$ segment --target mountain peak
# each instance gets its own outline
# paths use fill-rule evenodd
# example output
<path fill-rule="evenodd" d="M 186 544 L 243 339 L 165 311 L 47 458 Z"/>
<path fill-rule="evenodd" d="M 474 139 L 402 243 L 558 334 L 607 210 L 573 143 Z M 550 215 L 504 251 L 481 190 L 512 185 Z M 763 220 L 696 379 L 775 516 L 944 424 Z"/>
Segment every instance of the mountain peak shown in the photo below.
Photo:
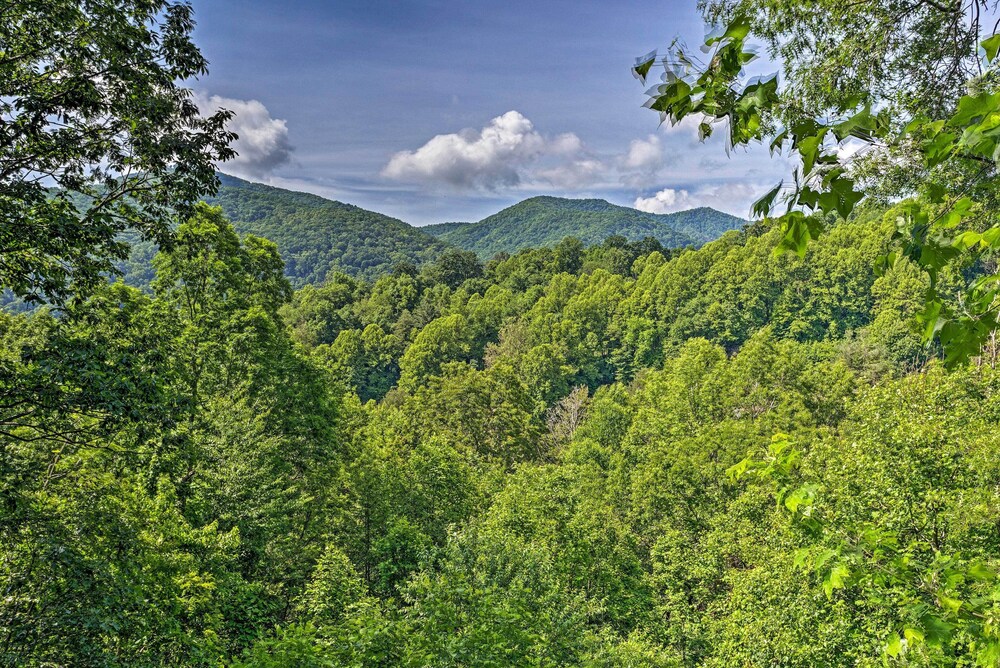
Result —
<path fill-rule="evenodd" d="M 666 247 L 697 246 L 716 238 L 728 230 L 741 228 L 745 221 L 706 207 L 670 214 L 654 214 L 611 203 L 602 199 L 573 199 L 550 196 L 535 196 L 512 205 L 476 223 L 458 225 L 448 224 L 430 226 L 427 231 L 441 239 L 487 258 L 499 252 L 514 252 L 529 247 L 554 245 L 567 236 L 573 236 L 588 244 L 600 243 L 609 236 L 620 235 L 634 241 L 647 237 L 655 238 Z"/>

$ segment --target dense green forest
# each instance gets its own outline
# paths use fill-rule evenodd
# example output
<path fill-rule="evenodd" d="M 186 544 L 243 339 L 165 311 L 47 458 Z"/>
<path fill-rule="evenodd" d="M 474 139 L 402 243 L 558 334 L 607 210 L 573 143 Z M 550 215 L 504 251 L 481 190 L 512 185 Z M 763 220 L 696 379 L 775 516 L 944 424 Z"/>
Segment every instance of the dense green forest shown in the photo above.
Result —
<path fill-rule="evenodd" d="M 833 227 L 803 260 L 772 254 L 781 229 L 758 225 L 672 257 L 615 241 L 587 249 L 573 240 L 480 265 L 451 254 L 419 271 L 402 270 L 369 283 L 345 275 L 291 293 L 274 245 L 251 235 L 240 240 L 218 209 L 203 208 L 180 229 L 174 250 L 157 256 L 153 297 L 117 284 L 74 306 L 64 325 L 47 312 L 3 317 L 4 367 L 22 385 L 52 394 L 30 417 L 5 414 L 7 428 L 3 562 L 11 575 L 4 611 L 6 664 L 143 665 L 183 664 L 298 665 L 876 665 L 887 630 L 907 622 L 893 604 L 844 591 L 827 597 L 815 577 L 795 567 L 795 549 L 810 545 L 810 537 L 777 507 L 769 481 L 732 482 L 725 472 L 778 432 L 806 446 L 797 472 L 823 484 L 825 512 L 926 540 L 971 559 L 993 559 L 995 544 L 993 390 L 998 381 L 989 364 L 950 374 L 928 360 L 913 320 L 926 285 L 919 272 L 905 264 L 876 279 L 871 267 L 888 248 L 896 212 L 871 211 Z"/>
<path fill-rule="evenodd" d="M 341 273 L 370 279 L 390 271 L 393 265 L 400 262 L 422 264 L 439 255 L 448 246 L 404 222 L 354 206 L 312 195 L 250 182 L 220 173 L 218 192 L 205 200 L 220 207 L 239 233 L 249 233 L 275 241 L 285 263 L 285 274 L 293 286 L 322 283 L 329 274 Z M 128 260 L 119 265 L 125 282 L 136 287 L 147 288 L 153 277 L 152 260 L 157 250 L 156 244 L 144 243 L 133 234 L 128 240 L 132 250 Z"/>
<path fill-rule="evenodd" d="M 653 235 L 566 239 L 488 257 L 411 235 L 399 221 L 377 219 L 401 236 L 386 236 L 361 209 L 226 179 L 220 192 L 216 164 L 232 157 L 228 111 L 203 118 L 180 83 L 206 71 L 185 2 L 16 1 L 0 11 L 0 214 L 0 288 L 32 309 L 0 312 L 0 666 L 195 666 L 235 668 L 577 666 L 619 668 L 1000 665 L 1000 399 L 996 205 L 1000 94 L 993 92 L 1000 38 L 979 28 L 980 5 L 815 4 L 710 1 L 701 10 L 722 28 L 709 36 L 705 61 L 687 59 L 651 91 L 651 109 L 675 121 L 691 113 L 727 121 L 731 144 L 788 142 L 801 163 L 789 188 L 778 187 L 753 207 L 760 219 L 701 244 L 721 230 L 699 215 L 677 223 L 691 247 L 670 248 Z M 741 79 L 753 37 L 772 47 L 790 84 Z M 108 278 L 136 246 L 147 249 L 144 290 Z M 854 163 L 835 150 L 848 136 L 872 148 Z M 350 232 L 336 240 L 318 231 L 332 220 Z M 635 74 L 646 77 L 655 59 L 639 58 Z M 832 38 L 815 40 L 816 20 Z"/>
<path fill-rule="evenodd" d="M 285 263 L 285 274 L 293 287 L 322 283 L 330 276 L 340 273 L 368 280 L 390 273 L 396 264 L 424 265 L 454 247 L 475 251 L 488 258 L 499 252 L 515 251 L 525 247 L 554 245 L 569 236 L 590 244 L 600 243 L 612 236 L 623 236 L 634 242 L 650 236 L 669 249 L 705 243 L 743 225 L 745 221 L 710 209 L 695 209 L 665 216 L 657 216 L 599 201 L 533 197 L 472 226 L 498 243 L 448 233 L 462 223 L 446 223 L 417 228 L 397 219 L 318 196 L 250 182 L 220 173 L 218 191 L 204 200 L 221 208 L 239 234 L 252 234 L 274 241 Z M 148 290 L 154 276 L 152 261 L 159 247 L 131 232 L 122 236 L 130 248 L 129 258 L 117 264 L 117 271 L 126 284 Z M 0 302 L 12 311 L 23 307 L 9 293 Z"/>
<path fill-rule="evenodd" d="M 699 208 L 672 214 L 658 215 L 611 204 L 603 200 L 576 200 L 553 197 L 534 197 L 507 208 L 476 223 L 445 223 L 421 229 L 459 248 L 475 252 L 483 259 L 488 259 L 501 252 L 512 253 L 526 248 L 554 245 L 567 236 L 576 237 L 588 245 L 598 243 L 611 236 L 623 236 L 633 242 L 647 237 L 654 238 L 667 248 L 679 248 L 691 245 L 696 246 L 715 239 L 727 231 L 740 228 L 746 221 L 708 208 Z"/>
<path fill-rule="evenodd" d="M 354 206 L 311 195 L 248 182 L 225 175 L 220 175 L 221 185 L 217 194 L 205 200 L 221 207 L 240 233 L 250 233 L 270 239 L 276 243 L 285 262 L 287 277 L 296 286 L 324 281 L 329 274 L 337 272 L 368 278 L 387 272 L 398 262 L 421 264 L 439 255 L 446 247 L 418 229 L 401 221 Z"/>

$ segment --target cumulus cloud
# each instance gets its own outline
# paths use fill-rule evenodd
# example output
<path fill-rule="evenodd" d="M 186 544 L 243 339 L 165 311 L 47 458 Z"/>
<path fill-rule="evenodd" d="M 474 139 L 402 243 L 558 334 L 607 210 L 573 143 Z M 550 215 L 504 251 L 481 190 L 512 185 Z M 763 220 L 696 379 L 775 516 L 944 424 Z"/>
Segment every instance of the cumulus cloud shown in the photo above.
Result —
<path fill-rule="evenodd" d="M 547 168 L 538 169 L 534 174 L 535 178 L 547 184 L 566 190 L 574 190 L 592 186 L 603 181 L 608 169 L 606 165 L 598 159 L 584 157 Z"/>
<path fill-rule="evenodd" d="M 621 161 L 622 167 L 627 170 L 648 171 L 655 171 L 664 165 L 663 145 L 658 135 L 650 135 L 645 139 L 636 139 L 631 141 L 628 152 L 623 157 Z"/>
<path fill-rule="evenodd" d="M 494 190 L 518 185 L 536 178 L 529 170 L 547 157 L 571 161 L 584 150 L 582 141 L 574 134 L 570 133 L 548 138 L 536 131 L 531 121 L 517 111 L 510 111 L 493 119 L 480 130 L 467 129 L 457 133 L 437 135 L 415 151 L 396 152 L 382 171 L 382 176 L 401 181 L 449 186 L 458 189 L 477 189 Z"/>
<path fill-rule="evenodd" d="M 650 197 L 638 197 L 635 201 L 633 207 L 641 211 L 657 214 L 664 214 L 687 209 L 694 208 L 693 200 L 687 190 L 667 188 L 661 190 Z"/>
<path fill-rule="evenodd" d="M 648 187 L 660 181 L 659 174 L 666 166 L 666 160 L 663 142 L 658 135 L 650 134 L 644 139 L 635 139 L 630 142 L 628 150 L 623 154 L 618 156 L 614 163 L 619 173 L 619 179 L 620 183 L 636 188 Z"/>
<path fill-rule="evenodd" d="M 484 127 L 437 135 L 416 149 L 396 152 L 381 170 L 382 178 L 432 189 L 443 188 L 460 193 L 511 191 L 522 193 L 542 193 L 569 196 L 602 196 L 617 200 L 624 198 L 646 212 L 667 213 L 706 205 L 744 217 L 755 199 L 772 186 L 769 175 L 782 166 L 760 152 L 758 158 L 729 161 L 713 158 L 711 163 L 697 136 L 697 122 L 687 121 L 634 139 L 611 150 L 595 151 L 575 134 L 548 135 L 518 111 L 510 111 L 490 120 Z M 713 137 L 708 142 L 721 143 Z"/>
<path fill-rule="evenodd" d="M 681 188 L 665 188 L 648 197 L 639 197 L 635 199 L 633 207 L 642 211 L 657 214 L 670 213 L 700 207 L 709 207 L 741 217 L 747 217 L 752 203 L 773 186 L 773 184 L 740 182 L 734 183 L 726 183 L 707 184 L 693 189 Z"/>
<path fill-rule="evenodd" d="M 232 145 L 238 156 L 225 164 L 224 169 L 238 176 L 257 179 L 267 179 L 276 168 L 289 162 L 293 150 L 289 142 L 286 120 L 272 118 L 267 108 L 258 100 L 241 100 L 197 93 L 193 99 L 203 114 L 208 115 L 222 108 L 232 111 L 235 115 L 228 125 L 228 129 L 238 134 L 238 138 Z"/>

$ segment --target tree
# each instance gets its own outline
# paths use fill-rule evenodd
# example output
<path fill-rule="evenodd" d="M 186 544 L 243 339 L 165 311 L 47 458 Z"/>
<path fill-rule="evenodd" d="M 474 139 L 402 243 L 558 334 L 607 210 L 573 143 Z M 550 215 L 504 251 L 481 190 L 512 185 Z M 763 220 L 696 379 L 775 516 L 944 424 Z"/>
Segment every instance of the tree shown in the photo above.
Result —
<path fill-rule="evenodd" d="M 400 387 L 409 390 L 414 390 L 433 376 L 439 375 L 445 363 L 453 361 L 465 361 L 471 355 L 471 342 L 472 334 L 468 320 L 459 313 L 439 318 L 431 322 L 419 332 L 400 360 Z"/>
<path fill-rule="evenodd" d="M 115 261 L 126 259 L 128 248 L 119 235 L 130 230 L 167 246 L 170 222 L 178 215 L 185 219 L 200 196 L 217 188 L 214 163 L 236 155 L 229 145 L 236 135 L 224 129 L 231 112 L 220 111 L 204 119 L 181 82 L 207 73 L 207 62 L 191 39 L 194 23 L 190 4 L 165 0 L 15 0 L 0 7 L 0 215 L 6 222 L 0 229 L 0 286 L 30 301 L 63 301 L 78 290 L 86 291 L 105 280 Z"/>
<path fill-rule="evenodd" d="M 795 115 L 818 115 L 830 109 L 852 105 L 855 99 L 879 101 L 912 113 L 942 114 L 954 106 L 969 80 L 984 74 L 976 52 L 983 27 L 980 17 L 989 5 L 981 0 L 962 0 L 958 2 L 878 0 L 847 4 L 832 0 L 822 0 L 816 3 L 793 0 L 776 4 L 758 0 L 702 0 L 699 4 L 707 21 L 726 24 L 737 16 L 747 16 L 752 34 L 765 42 L 771 55 L 781 59 L 786 84 L 786 104 L 778 113 L 788 121 Z"/>
<path fill-rule="evenodd" d="M 939 278 L 947 267 L 972 265 L 1000 246 L 1000 229 L 993 211 L 1000 139 L 995 129 L 1000 100 L 996 88 L 1000 34 L 980 33 L 980 16 L 985 6 L 977 0 L 948 5 L 930 1 L 907 4 L 889 0 L 841 5 L 788 2 L 775 6 L 750 0 L 722 1 L 705 4 L 707 17 L 724 21 L 722 27 L 706 39 L 707 62 L 678 47 L 664 61 L 663 83 L 650 88 L 648 106 L 673 124 L 689 117 L 700 119 L 699 135 L 709 137 L 717 123 L 726 123 L 730 147 L 766 140 L 775 152 L 786 146 L 801 162 L 790 187 L 779 184 L 753 205 L 753 216 L 768 218 L 781 197 L 788 207 L 776 220 L 785 233 L 778 248 L 804 256 L 808 243 L 825 231 L 825 217 L 848 218 L 859 202 L 902 171 L 906 176 L 888 190 L 894 195 L 921 195 L 901 212 L 895 250 L 884 258 L 886 267 L 906 258 L 924 269 L 930 283 L 920 317 L 926 341 L 937 335 L 951 364 L 975 355 L 999 324 L 1000 293 L 993 278 L 974 271 L 955 292 L 941 289 Z M 781 87 L 777 75 L 742 83 L 744 67 L 757 57 L 747 43 L 753 35 L 764 39 L 781 60 L 787 82 Z M 633 73 L 644 80 L 655 62 L 655 52 L 637 60 Z M 874 22 L 878 38 L 857 37 L 869 33 Z M 858 166 L 852 154 L 871 156 Z M 986 58 L 977 58 L 980 45 Z"/>
<path fill-rule="evenodd" d="M 430 282 L 442 283 L 451 288 L 455 288 L 467 279 L 476 278 L 482 275 L 483 268 L 474 252 L 455 249 L 448 249 L 440 255 L 436 261 L 426 266 L 423 272 Z"/>

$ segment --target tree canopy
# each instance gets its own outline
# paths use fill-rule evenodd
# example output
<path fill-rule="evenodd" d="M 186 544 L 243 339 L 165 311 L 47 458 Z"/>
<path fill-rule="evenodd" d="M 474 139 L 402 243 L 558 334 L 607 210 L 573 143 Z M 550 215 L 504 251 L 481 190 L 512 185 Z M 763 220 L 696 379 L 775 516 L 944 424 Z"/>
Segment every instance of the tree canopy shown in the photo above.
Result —
<path fill-rule="evenodd" d="M 332 244 L 312 257 L 293 244 L 320 208 L 340 215 L 351 239 L 368 212 L 298 194 L 279 195 L 289 214 L 288 236 L 253 234 L 281 221 L 265 209 L 272 191 L 247 184 L 252 196 L 213 200 L 221 206 L 184 199 L 201 175 L 172 162 L 126 177 L 86 149 L 63 170 L 81 180 L 51 192 L 27 173 L 8 195 L 16 253 L 1 256 L 0 287 L 57 301 L 26 312 L 0 311 L 0 667 L 996 667 L 1000 663 L 1000 347 L 992 317 L 997 237 L 985 195 L 997 153 L 1000 105 L 986 75 L 967 89 L 910 100 L 921 72 L 905 69 L 940 62 L 967 78 L 968 60 L 956 59 L 969 30 L 928 24 L 953 15 L 937 3 L 860 5 L 888 36 L 856 39 L 852 5 L 705 5 L 727 26 L 710 38 L 708 64 L 683 61 L 652 92 L 651 107 L 677 121 L 695 114 L 704 134 L 724 117 L 735 144 L 769 138 L 789 142 L 802 164 L 787 198 L 791 207 L 774 219 L 775 191 L 756 207 L 762 219 L 688 248 L 667 248 L 655 237 L 570 237 L 482 260 L 473 251 L 445 248 L 427 257 L 406 230 L 391 238 L 360 235 L 353 255 Z M 0 8 L 4 38 L 53 46 L 88 62 L 101 48 L 137 48 L 137 74 L 94 78 L 123 104 L 186 105 L 175 81 L 142 78 L 144 58 L 181 70 L 197 63 L 186 4 L 37 1 Z M 847 164 L 835 150 L 849 136 L 873 146 L 872 152 L 903 163 L 907 145 L 922 168 L 913 196 L 881 203 L 861 165 Z M 772 78 L 739 84 L 753 34 L 779 51 L 794 46 L 787 88 Z M 108 280 L 120 243 L 149 236 L 144 290 Z M 226 134 L 221 127 L 174 115 L 206 161 Z M 63 74 L 25 69 L 18 76 L 46 79 L 56 95 L 93 93 L 85 77 L 73 88 Z M 893 44 L 896 51 L 859 54 L 858 68 L 882 67 L 887 80 L 867 88 L 846 58 L 853 51 Z M 843 93 L 870 91 L 835 123 L 817 115 Z M 30 120 L 20 102 L 0 94 L 14 115 L 0 118 L 0 132 Z M 834 80 L 805 81 L 817 54 L 829 59 Z M 337 267 L 375 257 L 385 268 L 350 275 Z M 916 35 L 954 43 L 913 46 L 892 41 Z M 32 237 L 47 230 L 68 235 L 48 249 Z M 982 40 L 988 69 L 1000 50 L 1000 38 Z M 987 162 L 983 178 L 967 183 L 966 165 Z M 120 189 L 149 172 L 145 194 Z M 820 12 L 829 12 L 830 44 L 822 40 Z M 0 67 L 20 67 L 0 42 Z M 122 34 L 106 35 L 95 27 L 103 17 Z M 58 137 L 57 117 L 44 116 L 44 128 Z M 652 60 L 640 59 L 636 73 L 647 76 Z"/>
<path fill-rule="evenodd" d="M 994 93 L 1000 38 L 979 21 L 986 4 L 975 1 L 958 4 L 873 2 L 854 4 L 805 5 L 795 2 L 764 6 L 754 2 L 715 2 L 702 4 L 708 18 L 724 21 L 706 40 L 707 62 L 677 46 L 661 62 L 663 83 L 650 87 L 647 105 L 673 124 L 689 117 L 698 119 L 701 137 L 710 136 L 716 123 L 725 123 L 730 146 L 767 141 L 773 151 L 787 150 L 799 161 L 787 190 L 781 182 L 753 205 L 752 215 L 767 219 L 784 202 L 786 212 L 774 218 L 786 232 L 779 248 L 803 254 L 808 243 L 823 232 L 824 220 L 807 212 L 846 218 L 867 194 L 920 197 L 901 212 L 896 248 L 884 258 L 883 267 L 892 265 L 905 255 L 925 271 L 930 281 L 921 318 L 927 340 L 938 336 L 952 364 L 975 355 L 998 324 L 997 290 L 990 275 L 968 281 L 956 294 L 940 291 L 938 281 L 940 269 L 949 264 L 968 266 L 991 258 L 1000 234 L 992 213 L 996 187 L 998 93 Z M 782 66 L 786 81 L 780 86 L 777 74 L 742 82 L 745 67 L 757 58 L 749 43 L 755 36 L 765 41 Z M 644 81 L 657 60 L 654 52 L 636 60 L 633 73 Z M 875 39 L 867 38 L 870 26 L 878 26 Z M 855 152 L 866 157 L 856 166 Z"/>
<path fill-rule="evenodd" d="M 78 289 L 91 290 L 129 251 L 118 235 L 127 229 L 166 245 L 171 220 L 189 215 L 195 202 L 216 187 L 215 162 L 234 156 L 229 144 L 236 136 L 224 129 L 230 114 L 224 110 L 203 118 L 187 90 L 178 83 L 207 73 L 207 63 L 191 39 L 194 23 L 190 4 L 165 0 L 136 0 L 127 2 L 58 0 L 13 1 L 0 8 L 0 217 L 9 222 L 0 227 L 0 283 L 24 299 L 63 301 Z"/>

